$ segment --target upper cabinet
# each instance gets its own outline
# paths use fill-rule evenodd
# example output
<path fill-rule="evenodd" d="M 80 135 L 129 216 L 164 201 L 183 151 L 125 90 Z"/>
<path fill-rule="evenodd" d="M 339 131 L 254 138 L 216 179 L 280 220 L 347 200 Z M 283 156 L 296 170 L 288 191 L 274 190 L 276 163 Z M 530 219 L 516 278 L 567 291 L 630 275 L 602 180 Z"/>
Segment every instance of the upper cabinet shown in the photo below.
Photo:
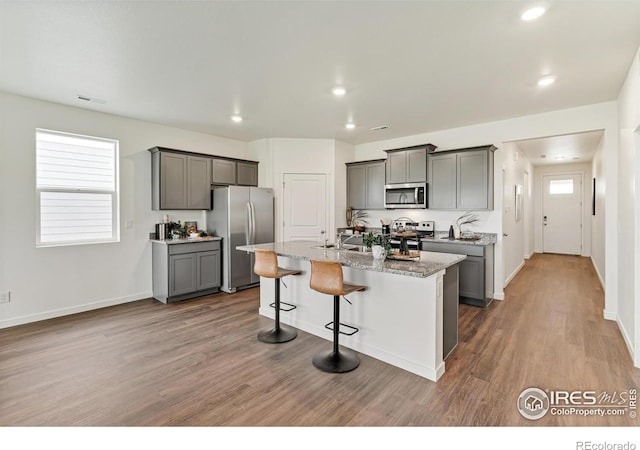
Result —
<path fill-rule="evenodd" d="M 353 163 L 347 163 L 347 205 L 354 209 L 384 209 L 385 160 L 376 160 Z"/>
<path fill-rule="evenodd" d="M 229 185 L 236 185 L 236 162 L 232 160 L 217 158 L 212 158 L 212 175 L 211 182 L 212 184 Z"/>
<path fill-rule="evenodd" d="M 218 185 L 231 185 L 254 186 L 258 186 L 258 164 L 257 162 L 219 158 L 212 158 L 212 174 L 211 183 Z"/>
<path fill-rule="evenodd" d="M 203 210 L 211 208 L 211 196 L 210 192 L 212 184 L 225 185 L 234 185 L 257 186 L 258 176 L 258 162 L 213 157 L 206 155 L 186 152 L 162 147 L 156 147 L 149 149 L 152 155 L 152 209 L 157 210 Z"/>
<path fill-rule="evenodd" d="M 428 154 L 429 208 L 447 210 L 493 210 L 494 186 L 493 182 L 494 156 L 493 152 L 497 149 L 492 145 Z"/>
<path fill-rule="evenodd" d="M 154 210 L 189 209 L 210 209 L 210 158 L 176 152 L 157 147 L 150 150 L 152 154 L 152 206 Z"/>
<path fill-rule="evenodd" d="M 236 184 L 243 186 L 258 186 L 258 164 L 253 162 L 243 161 L 238 161 L 236 164 L 237 175 Z"/>
<path fill-rule="evenodd" d="M 211 198 L 210 189 L 211 169 L 210 158 L 204 157 L 200 157 L 187 155 L 187 209 L 193 209 L 202 210 L 211 208 Z"/>
<path fill-rule="evenodd" d="M 392 150 L 386 150 L 387 154 L 385 179 L 387 184 L 393 184 L 417 182 L 423 182 L 427 181 L 427 154 L 435 150 L 436 146 L 429 144 L 424 145 Z"/>

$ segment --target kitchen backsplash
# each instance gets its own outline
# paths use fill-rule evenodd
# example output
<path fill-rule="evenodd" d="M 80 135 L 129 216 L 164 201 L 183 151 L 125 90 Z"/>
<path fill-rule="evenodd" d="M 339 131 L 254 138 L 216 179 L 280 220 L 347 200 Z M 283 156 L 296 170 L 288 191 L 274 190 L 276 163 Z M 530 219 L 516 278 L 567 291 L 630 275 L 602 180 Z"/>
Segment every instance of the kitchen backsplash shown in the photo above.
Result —
<path fill-rule="evenodd" d="M 439 231 L 447 231 L 450 225 L 459 217 L 465 213 L 465 211 L 449 211 L 422 209 L 418 210 L 412 209 L 396 209 L 392 210 L 366 210 L 368 217 L 364 218 L 368 222 L 367 226 L 377 228 L 381 227 L 380 219 L 387 218 L 394 219 L 402 217 L 407 217 L 411 219 L 415 222 L 423 220 L 435 221 L 435 229 Z M 478 217 L 478 221 L 475 226 L 468 226 L 467 230 L 481 232 L 496 233 L 499 225 L 496 225 L 496 221 L 501 221 L 500 210 L 493 210 L 491 211 L 473 211 Z"/>

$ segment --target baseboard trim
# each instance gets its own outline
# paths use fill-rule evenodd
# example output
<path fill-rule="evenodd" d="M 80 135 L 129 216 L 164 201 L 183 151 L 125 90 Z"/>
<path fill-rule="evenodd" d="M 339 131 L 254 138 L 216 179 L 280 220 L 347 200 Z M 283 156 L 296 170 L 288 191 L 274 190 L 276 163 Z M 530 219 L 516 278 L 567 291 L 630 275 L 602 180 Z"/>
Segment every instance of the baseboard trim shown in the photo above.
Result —
<path fill-rule="evenodd" d="M 618 320 L 617 313 L 615 312 L 604 310 L 603 311 L 603 316 L 605 320 L 617 321 Z"/>
<path fill-rule="evenodd" d="M 635 356 L 634 346 L 622 322 L 619 317 L 616 317 L 616 321 L 619 329 L 622 335 L 628 350 L 634 363 L 638 362 Z M 635 364 L 636 366 L 637 368 L 637 364 Z"/>
<path fill-rule="evenodd" d="M 599 280 L 602 288 L 605 289 L 605 283 L 603 278 L 600 273 L 596 264 L 592 256 L 591 255 L 590 259 Z"/>
<path fill-rule="evenodd" d="M 506 280 L 505 279 L 504 287 L 508 286 L 508 285 L 519 272 L 524 266 L 525 265 L 525 261 L 523 260 L 520 264 Z"/>
<path fill-rule="evenodd" d="M 524 256 L 524 259 L 527 260 L 531 258 L 535 253 L 535 251 L 531 251 L 529 254 Z"/>
<path fill-rule="evenodd" d="M 493 299 L 495 300 L 499 300 L 501 301 L 505 299 L 504 291 L 499 293 L 495 292 L 493 294 Z"/>
<path fill-rule="evenodd" d="M 0 320 L 0 329 L 21 325 L 64 316 L 117 305 L 152 297 L 152 292 L 145 292 L 127 296 L 103 300 L 70 307 L 57 309 L 8 319 Z"/>

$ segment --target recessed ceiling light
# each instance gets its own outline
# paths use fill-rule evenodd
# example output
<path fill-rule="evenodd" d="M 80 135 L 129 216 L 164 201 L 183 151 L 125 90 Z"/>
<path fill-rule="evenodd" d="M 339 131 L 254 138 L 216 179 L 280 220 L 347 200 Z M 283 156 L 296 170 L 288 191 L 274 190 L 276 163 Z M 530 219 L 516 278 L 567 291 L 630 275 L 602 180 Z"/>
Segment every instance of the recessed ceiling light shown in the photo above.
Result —
<path fill-rule="evenodd" d="M 573 157 L 573 160 L 579 160 L 579 157 Z"/>
<path fill-rule="evenodd" d="M 355 128 L 355 124 L 351 122 L 347 123 L 346 122 L 345 128 L 348 129 L 353 129 Z"/>
<path fill-rule="evenodd" d="M 547 155 L 543 154 L 539 156 L 541 157 L 540 158 L 544 159 L 547 157 L 545 156 Z"/>
<path fill-rule="evenodd" d="M 346 90 L 344 87 L 340 86 L 337 86 L 332 89 L 332 93 L 336 96 L 342 96 L 346 94 Z"/>
<path fill-rule="evenodd" d="M 556 81 L 556 77 L 554 76 L 545 76 L 541 78 L 540 78 L 537 84 L 541 87 L 545 87 L 550 85 L 554 83 Z"/>
<path fill-rule="evenodd" d="M 370 128 L 370 130 L 374 131 L 378 131 L 386 129 L 390 128 L 388 127 L 390 126 L 383 125 L 382 126 L 378 126 Z"/>
<path fill-rule="evenodd" d="M 553 158 L 556 160 L 564 160 L 565 158 L 565 157 L 561 155 L 558 155 Z"/>
<path fill-rule="evenodd" d="M 242 116 L 238 115 L 232 115 L 231 118 L 232 121 L 238 123 L 242 122 L 243 120 Z"/>
<path fill-rule="evenodd" d="M 521 19 L 524 21 L 532 21 L 542 16 L 545 12 L 545 8 L 541 6 L 536 6 L 538 7 L 533 7 L 527 10 L 521 15 Z"/>

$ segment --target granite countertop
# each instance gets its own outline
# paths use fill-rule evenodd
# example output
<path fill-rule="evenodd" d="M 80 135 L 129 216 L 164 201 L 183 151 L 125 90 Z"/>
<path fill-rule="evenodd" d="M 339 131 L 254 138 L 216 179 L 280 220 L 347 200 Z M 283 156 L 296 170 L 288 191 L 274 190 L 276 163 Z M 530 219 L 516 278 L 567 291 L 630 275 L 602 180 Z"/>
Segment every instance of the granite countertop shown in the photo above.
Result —
<path fill-rule="evenodd" d="M 468 245 L 485 246 L 495 244 L 497 240 L 497 235 L 494 233 L 485 233 L 477 232 L 473 234 L 480 236 L 479 240 L 452 239 L 448 239 L 448 231 L 436 231 L 434 238 L 423 238 L 420 240 L 424 242 L 443 243 L 457 244 L 464 245 Z"/>
<path fill-rule="evenodd" d="M 362 253 L 346 250 L 337 250 L 333 248 L 313 248 L 322 244 L 314 241 L 291 241 L 255 245 L 239 246 L 236 249 L 252 252 L 257 248 L 273 250 L 279 255 L 296 259 L 309 260 L 313 259 L 320 260 L 336 261 L 346 266 L 358 269 L 375 271 L 422 278 L 428 277 L 465 259 L 466 255 L 456 255 L 447 253 L 421 252 L 420 260 L 414 261 L 385 260 L 381 261 L 374 260 L 372 253 Z"/>
<path fill-rule="evenodd" d="M 222 240 L 222 237 L 214 236 L 206 236 L 208 237 L 190 238 L 166 239 L 165 240 L 151 239 L 151 242 L 169 245 L 186 244 L 204 242 L 218 241 Z"/>

